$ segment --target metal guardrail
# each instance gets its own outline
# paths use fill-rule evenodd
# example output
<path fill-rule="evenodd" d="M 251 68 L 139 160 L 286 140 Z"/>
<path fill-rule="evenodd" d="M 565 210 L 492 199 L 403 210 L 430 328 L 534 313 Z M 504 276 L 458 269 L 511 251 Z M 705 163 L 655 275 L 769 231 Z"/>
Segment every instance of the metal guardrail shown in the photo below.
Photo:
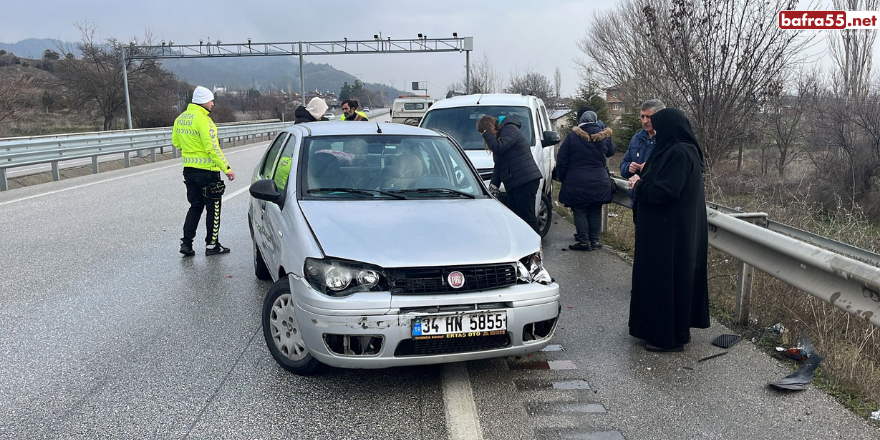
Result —
<path fill-rule="evenodd" d="M 40 136 L 25 138 L 12 138 L 0 139 L 0 191 L 8 190 L 7 169 L 22 166 L 51 163 L 53 180 L 60 180 L 59 162 L 76 159 L 91 158 L 93 174 L 99 172 L 99 156 L 124 153 L 124 167 L 130 167 L 130 152 L 149 149 L 152 163 L 156 161 L 156 149 L 171 147 L 175 158 L 179 151 L 171 146 L 171 128 L 156 129 L 132 130 L 51 136 Z M 232 143 L 234 147 L 239 140 L 256 139 L 258 135 L 261 140 L 289 126 L 291 122 L 272 122 L 268 123 L 226 124 L 218 126 L 219 142 Z"/>
<path fill-rule="evenodd" d="M 745 213 L 707 202 L 707 215 L 709 230 L 709 244 L 741 261 L 737 293 L 737 315 L 740 322 L 748 322 L 752 274 L 755 268 L 880 328 L 880 266 L 880 255 L 785 225 L 767 220 L 765 213 Z M 615 178 L 618 189 L 612 202 L 631 209 L 627 181 Z"/>

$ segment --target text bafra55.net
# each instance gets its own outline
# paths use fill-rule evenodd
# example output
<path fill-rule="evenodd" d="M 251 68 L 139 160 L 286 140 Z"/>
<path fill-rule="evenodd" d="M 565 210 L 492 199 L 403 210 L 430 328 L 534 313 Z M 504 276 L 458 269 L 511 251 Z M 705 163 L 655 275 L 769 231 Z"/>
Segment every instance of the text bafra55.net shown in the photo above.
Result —
<path fill-rule="evenodd" d="M 779 28 L 783 29 L 804 30 L 829 30 L 852 29 L 878 29 L 878 11 L 798 11 L 784 10 L 779 12 L 777 18 Z"/>

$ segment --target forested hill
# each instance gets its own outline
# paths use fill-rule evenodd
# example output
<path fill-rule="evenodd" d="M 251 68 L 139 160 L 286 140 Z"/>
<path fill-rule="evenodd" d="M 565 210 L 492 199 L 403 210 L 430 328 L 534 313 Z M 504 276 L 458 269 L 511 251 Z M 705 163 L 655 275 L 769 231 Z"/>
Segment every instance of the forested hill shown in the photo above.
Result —
<path fill-rule="evenodd" d="M 255 88 L 263 92 L 272 90 L 299 91 L 300 85 L 298 57 L 248 57 L 243 58 L 189 59 L 175 59 L 163 60 L 163 66 L 182 80 L 194 85 L 217 86 L 225 87 L 230 90 Z M 306 89 L 339 94 L 343 83 L 353 84 L 356 78 L 352 75 L 334 68 L 328 64 L 307 63 L 304 65 Z M 15 43 L 0 43 L 0 49 L 25 58 L 41 59 L 46 48 L 60 53 L 56 40 L 31 38 Z M 383 87 L 385 95 L 391 97 L 406 93 L 380 84 L 366 83 L 365 88 L 378 94 Z M 62 47 L 75 48 L 75 43 L 61 42 Z"/>

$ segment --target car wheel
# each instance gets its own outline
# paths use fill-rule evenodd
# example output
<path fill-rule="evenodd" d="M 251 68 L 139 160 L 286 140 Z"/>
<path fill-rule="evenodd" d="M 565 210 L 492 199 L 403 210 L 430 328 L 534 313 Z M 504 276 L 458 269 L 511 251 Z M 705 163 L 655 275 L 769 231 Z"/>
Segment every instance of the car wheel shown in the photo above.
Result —
<path fill-rule="evenodd" d="M 552 221 L 552 201 L 549 195 L 542 193 L 539 209 L 537 215 L 539 229 L 539 233 L 542 238 L 548 234 Z"/>
<path fill-rule="evenodd" d="M 271 273 L 268 268 L 256 243 L 254 241 L 253 246 L 253 250 L 254 270 L 256 278 L 263 280 L 271 280 Z"/>
<path fill-rule="evenodd" d="M 296 319 L 288 277 L 283 277 L 270 288 L 264 300 L 262 315 L 262 323 L 264 336 L 269 350 L 276 362 L 286 370 L 299 375 L 311 375 L 320 364 L 310 353 L 302 337 L 301 329 Z"/>

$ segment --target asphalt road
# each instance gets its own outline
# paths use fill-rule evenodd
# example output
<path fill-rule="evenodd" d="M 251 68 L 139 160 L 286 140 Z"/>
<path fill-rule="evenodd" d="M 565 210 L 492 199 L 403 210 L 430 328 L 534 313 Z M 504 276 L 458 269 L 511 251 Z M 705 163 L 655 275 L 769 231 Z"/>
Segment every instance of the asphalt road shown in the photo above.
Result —
<path fill-rule="evenodd" d="M 263 342 L 259 319 L 262 297 L 270 284 L 254 279 L 246 217 L 249 178 L 267 143 L 227 149 L 227 156 L 238 174 L 225 195 L 220 239 L 233 253 L 216 257 L 182 258 L 177 250 L 186 203 L 179 159 L 0 192 L 0 238 L 3 262 L 0 280 L 0 415 L 0 439 L 87 438 L 243 438 L 388 439 L 449 438 L 457 432 L 458 421 L 449 410 L 450 365 L 361 371 L 325 368 L 319 376 L 303 378 L 287 373 L 273 362 Z M 745 341 L 733 346 L 726 356 L 699 363 L 698 359 L 722 351 L 708 342 L 728 330 L 718 326 L 694 332 L 694 342 L 681 354 L 646 353 L 626 332 L 630 265 L 608 249 L 585 253 L 563 250 L 570 242 L 574 226 L 558 220 L 544 243 L 545 263 L 562 288 L 563 314 L 551 350 L 528 357 L 468 362 L 464 370 L 479 430 L 469 438 L 500 439 L 563 438 L 608 439 L 775 439 L 786 438 L 857 439 L 880 438 L 880 431 L 811 386 L 804 392 L 780 395 L 765 386 L 790 372 Z"/>

